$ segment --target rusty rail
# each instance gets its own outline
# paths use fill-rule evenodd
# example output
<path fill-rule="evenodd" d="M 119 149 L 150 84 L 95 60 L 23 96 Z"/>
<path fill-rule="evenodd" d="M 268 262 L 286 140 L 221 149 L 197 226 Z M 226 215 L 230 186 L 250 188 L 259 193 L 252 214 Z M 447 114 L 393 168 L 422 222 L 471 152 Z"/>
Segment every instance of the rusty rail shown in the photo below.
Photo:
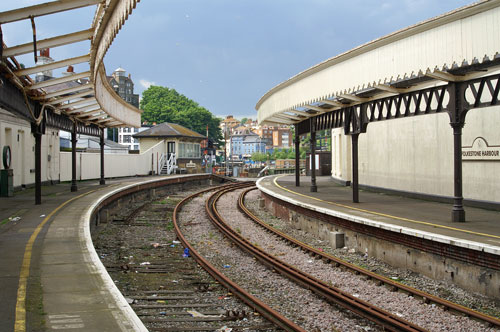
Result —
<path fill-rule="evenodd" d="M 175 232 L 179 240 L 185 247 L 189 249 L 191 255 L 197 262 L 201 266 L 220 283 L 248 305 L 258 312 L 264 317 L 277 326 L 287 331 L 306 332 L 305 330 L 271 308 L 263 302 L 244 290 L 218 270 L 207 260 L 197 252 L 193 246 L 186 240 L 180 229 L 178 219 L 178 215 L 183 205 L 192 199 L 207 192 L 215 190 L 214 187 L 201 191 L 185 198 L 180 202 L 176 206 L 173 213 L 173 219 Z M 222 186 L 219 188 L 238 188 L 248 186 L 248 183 L 237 183 Z"/>
<path fill-rule="evenodd" d="M 357 298 L 335 287 L 329 285 L 300 270 L 297 269 L 256 247 L 227 225 L 217 210 L 216 204 L 222 195 L 230 191 L 239 189 L 235 187 L 229 187 L 218 191 L 210 196 L 206 203 L 206 207 L 207 213 L 214 224 L 231 240 L 243 249 L 251 254 L 264 264 L 268 266 L 297 283 L 307 288 L 330 301 L 355 313 L 362 317 L 371 321 L 389 331 L 427 331 L 421 327 L 405 320 L 370 303 Z"/>
<path fill-rule="evenodd" d="M 500 328 L 500 320 L 495 318 L 460 305 L 435 296 L 422 291 L 400 283 L 347 262 L 330 254 L 326 253 L 297 240 L 278 230 L 270 226 L 257 217 L 245 206 L 244 201 L 246 194 L 251 191 L 257 189 L 257 187 L 252 187 L 241 193 L 238 200 L 238 208 L 249 218 L 268 231 L 282 238 L 289 243 L 295 246 L 299 246 L 304 251 L 306 251 L 317 258 L 327 262 L 332 262 L 337 266 L 341 266 L 351 271 L 356 274 L 362 274 L 369 278 L 392 287 L 396 290 L 400 290 L 422 299 L 426 303 L 434 303 L 453 311 L 489 324 L 497 328 Z"/>

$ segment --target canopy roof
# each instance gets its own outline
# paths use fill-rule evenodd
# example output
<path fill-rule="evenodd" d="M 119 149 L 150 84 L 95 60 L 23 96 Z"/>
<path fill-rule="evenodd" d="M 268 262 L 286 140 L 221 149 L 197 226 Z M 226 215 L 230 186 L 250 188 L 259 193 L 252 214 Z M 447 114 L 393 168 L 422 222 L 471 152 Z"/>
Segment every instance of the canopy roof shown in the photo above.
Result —
<path fill-rule="evenodd" d="M 360 46 L 349 51 L 324 61 L 304 71 L 272 88 L 259 100 L 256 106 L 259 124 L 296 124 L 323 113 L 342 108 L 403 93 L 419 90 L 453 81 L 463 81 L 496 73 L 500 67 L 500 0 L 484 0 L 403 29 Z"/>
<path fill-rule="evenodd" d="M 106 77 L 103 59 L 110 45 L 139 0 L 58 0 L 37 5 L 21 8 L 0 13 L 0 25 L 23 20 L 31 20 L 32 24 L 33 42 L 12 46 L 3 45 L 1 56 L 2 60 L 0 70 L 19 89 L 23 92 L 25 99 L 39 102 L 43 108 L 68 117 L 72 120 L 88 125 L 93 124 L 101 127 L 110 127 L 129 126 L 140 127 L 140 110 L 122 100 L 109 85 Z M 68 33 L 37 41 L 36 30 L 36 19 L 41 16 L 51 15 L 59 12 L 75 10 L 86 6 L 95 6 L 96 10 L 93 20 L 88 23 L 90 28 L 80 31 L 73 32 L 70 26 L 66 27 Z M 53 48 L 84 41 L 89 41 L 89 51 L 85 54 L 74 54 L 67 58 L 44 64 L 26 68 L 21 68 L 15 57 L 24 54 L 34 53 L 36 62 L 38 50 Z M 78 73 L 68 73 L 62 76 L 38 82 L 33 81 L 32 76 L 40 72 L 66 67 L 81 63 L 88 64 L 88 69 Z M 28 102 L 26 102 L 32 117 L 38 124 L 46 113 L 42 111 L 40 116 L 36 117 Z M 79 20 L 79 15 L 73 15 L 75 21 Z"/>

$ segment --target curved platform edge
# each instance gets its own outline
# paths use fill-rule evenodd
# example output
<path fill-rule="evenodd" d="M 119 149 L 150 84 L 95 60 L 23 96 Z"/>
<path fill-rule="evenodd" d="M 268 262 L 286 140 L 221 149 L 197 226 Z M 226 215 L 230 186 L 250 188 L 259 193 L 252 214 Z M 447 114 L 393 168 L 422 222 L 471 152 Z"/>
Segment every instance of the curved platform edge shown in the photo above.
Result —
<path fill-rule="evenodd" d="M 339 211 L 334 208 L 326 208 L 294 198 L 294 197 L 282 194 L 271 188 L 273 182 L 268 182 L 266 187 L 265 181 L 270 181 L 275 176 L 267 176 L 258 180 L 256 184 L 259 190 L 271 196 L 294 205 L 320 213 L 347 220 L 353 222 L 370 226 L 393 232 L 399 233 L 436 242 L 491 254 L 496 255 L 500 255 L 500 247 L 487 244 L 429 232 L 413 228 L 391 224 L 360 216 Z"/>
<path fill-rule="evenodd" d="M 99 188 L 73 201 L 58 212 L 52 221 L 44 239 L 41 261 L 41 280 L 43 291 L 43 306 L 46 317 L 47 331 L 53 331 L 69 328 L 77 330 L 94 331 L 133 331 L 144 332 L 148 331 L 118 288 L 101 261 L 94 247 L 91 234 L 93 223 L 98 221 L 100 210 L 121 197 L 146 190 L 154 190 L 171 185 L 194 181 L 206 181 L 215 178 L 209 174 L 194 174 L 154 178 L 150 180 L 145 179 Z"/>

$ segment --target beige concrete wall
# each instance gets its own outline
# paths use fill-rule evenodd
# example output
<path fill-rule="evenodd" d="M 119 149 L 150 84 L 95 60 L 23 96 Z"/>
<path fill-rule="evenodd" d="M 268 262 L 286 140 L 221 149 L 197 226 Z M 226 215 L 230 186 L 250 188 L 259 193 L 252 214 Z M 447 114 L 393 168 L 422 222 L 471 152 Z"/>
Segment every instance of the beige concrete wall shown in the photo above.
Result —
<path fill-rule="evenodd" d="M 360 184 L 427 194 L 453 196 L 453 134 L 448 115 L 444 113 L 378 122 L 369 124 L 366 133 L 359 136 L 359 178 Z M 500 181 L 496 174 L 500 174 L 500 161 L 466 161 L 462 162 L 463 172 L 463 198 L 500 202 Z M 469 111 L 463 131 L 462 146 L 471 145 L 475 137 L 484 137 L 490 145 L 500 145 L 500 131 L 497 126 L 500 121 L 500 106 Z M 332 131 L 334 140 L 340 138 L 340 144 L 334 145 L 332 156 L 332 176 L 346 180 L 351 179 L 351 156 L 350 137 L 342 134 L 342 130 L 336 129 Z"/>
<path fill-rule="evenodd" d="M 11 147 L 12 160 L 10 169 L 13 169 L 14 176 L 13 181 L 14 187 L 27 186 L 34 184 L 35 180 L 35 155 L 34 151 L 35 145 L 35 141 L 34 137 L 31 133 L 31 127 L 29 122 L 18 118 L 4 111 L 0 110 L 0 154 L 6 144 Z M 46 134 L 42 136 L 42 162 L 41 182 L 59 181 L 59 138 L 58 131 L 47 127 Z M 0 160 L 0 169 L 3 169 L 3 164 Z"/>

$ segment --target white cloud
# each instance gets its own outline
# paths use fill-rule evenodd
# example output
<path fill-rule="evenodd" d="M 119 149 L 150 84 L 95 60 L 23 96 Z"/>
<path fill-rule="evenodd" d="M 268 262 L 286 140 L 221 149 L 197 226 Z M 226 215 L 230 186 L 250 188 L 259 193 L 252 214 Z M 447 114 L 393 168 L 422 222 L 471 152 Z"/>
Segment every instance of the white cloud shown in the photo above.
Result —
<path fill-rule="evenodd" d="M 139 83 L 146 89 L 148 89 L 151 85 L 155 85 L 155 82 L 153 81 L 149 81 L 144 79 L 140 79 Z"/>

